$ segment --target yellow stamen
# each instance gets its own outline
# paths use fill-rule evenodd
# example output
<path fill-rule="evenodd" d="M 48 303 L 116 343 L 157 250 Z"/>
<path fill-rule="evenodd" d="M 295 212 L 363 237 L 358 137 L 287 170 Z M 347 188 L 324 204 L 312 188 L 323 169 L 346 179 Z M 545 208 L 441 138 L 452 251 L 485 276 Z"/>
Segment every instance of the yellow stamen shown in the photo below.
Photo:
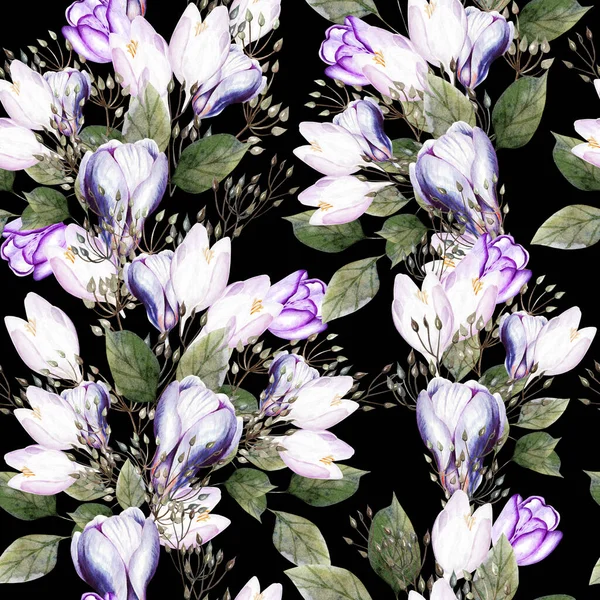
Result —
<path fill-rule="evenodd" d="M 64 254 L 66 259 L 70 261 L 73 265 L 75 262 L 76 257 L 75 254 L 73 252 L 71 247 L 70 246 Z"/>
<path fill-rule="evenodd" d="M 252 599 L 253 600 L 263 600 L 264 597 L 262 593 L 255 593 Z M 259 0 L 253 0 L 256 2 Z"/>
<path fill-rule="evenodd" d="M 11 86 L 11 90 L 14 94 L 19 95 L 20 95 L 21 87 L 19 82 L 18 81 L 14 81 Z"/>
<path fill-rule="evenodd" d="M 320 201 L 318 204 L 318 206 L 321 210 L 325 211 L 329 210 L 333 208 L 333 205 L 324 201 Z"/>
<path fill-rule="evenodd" d="M 195 29 L 195 36 L 199 35 L 208 28 L 208 24 L 206 22 L 202 22 L 198 21 L 196 24 Z"/>
<path fill-rule="evenodd" d="M 260 312 L 264 309 L 264 307 L 262 303 L 262 299 L 254 299 L 250 312 L 250 316 Z"/>
<path fill-rule="evenodd" d="M 37 331 L 36 323 L 36 319 L 29 319 L 26 325 L 25 326 L 26 331 L 28 331 L 31 335 L 35 336 Z"/>
<path fill-rule="evenodd" d="M 316 152 L 323 152 L 323 151 L 319 144 L 316 140 L 312 141 L 310 143 L 311 148 Z"/>
<path fill-rule="evenodd" d="M 417 299 L 421 301 L 423 303 L 427 305 L 428 303 L 428 296 L 427 292 L 423 291 L 418 291 L 416 294 Z"/>
<path fill-rule="evenodd" d="M 197 516 L 196 521 L 199 522 L 207 521 L 209 519 L 210 515 L 210 511 L 208 509 Z"/>
<path fill-rule="evenodd" d="M 215 254 L 214 250 L 210 249 L 211 248 L 206 248 L 203 253 L 207 264 L 210 264 L 211 260 L 213 259 Z"/>
<path fill-rule="evenodd" d="M 456 264 L 452 259 L 445 257 L 443 261 L 444 266 L 451 268 L 453 268 L 457 265 Z"/>
<path fill-rule="evenodd" d="M 436 6 L 435 2 L 431 2 L 425 5 L 425 12 L 428 17 L 431 18 L 435 10 Z"/>
<path fill-rule="evenodd" d="M 138 50 L 139 45 L 138 41 L 132 39 L 129 44 L 126 45 L 127 50 L 129 54 L 130 54 L 132 58 L 135 58 Z"/>
<path fill-rule="evenodd" d="M 473 280 L 472 278 L 472 285 L 475 295 L 478 295 L 481 290 L 483 289 L 484 285 L 482 281 L 478 278 L 474 278 Z"/>
<path fill-rule="evenodd" d="M 386 64 L 385 58 L 382 51 L 380 50 L 374 53 L 373 61 L 378 65 L 385 68 Z"/>
<path fill-rule="evenodd" d="M 32 412 L 33 412 L 33 416 L 39 420 L 42 420 L 42 416 L 41 411 L 39 407 L 35 407 Z"/>
<path fill-rule="evenodd" d="M 572 328 L 570 332 L 570 342 L 573 342 L 579 337 L 580 333 L 577 329 L 573 328 Z"/>
<path fill-rule="evenodd" d="M 600 144 L 594 137 L 590 137 L 588 140 L 588 145 L 593 148 L 597 149 L 600 148 Z"/>
<path fill-rule="evenodd" d="M 331 402 L 330 406 L 336 406 L 341 405 L 342 401 L 342 396 L 341 396 L 338 394 L 336 394 Z"/>
<path fill-rule="evenodd" d="M 334 457 L 330 455 L 322 458 L 321 458 L 319 462 L 321 462 L 328 466 L 330 466 L 334 461 Z"/>
<path fill-rule="evenodd" d="M 24 467 L 21 469 L 21 473 L 26 477 L 34 477 L 35 475 L 28 467 Z"/>
<path fill-rule="evenodd" d="M 469 530 L 472 530 L 476 522 L 476 518 L 472 515 L 469 514 L 464 516 L 465 521 Z"/>

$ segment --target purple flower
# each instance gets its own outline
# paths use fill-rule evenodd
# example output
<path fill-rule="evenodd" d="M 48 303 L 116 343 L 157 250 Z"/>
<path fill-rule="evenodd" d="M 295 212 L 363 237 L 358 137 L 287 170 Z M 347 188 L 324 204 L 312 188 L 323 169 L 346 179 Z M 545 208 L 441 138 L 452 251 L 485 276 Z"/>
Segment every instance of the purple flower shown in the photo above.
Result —
<path fill-rule="evenodd" d="M 211 118 L 221 113 L 227 106 L 231 104 L 248 102 L 257 96 L 262 90 L 266 84 L 266 77 L 262 75 L 262 70 L 258 61 L 249 57 L 239 46 L 234 44 L 230 48 L 229 53 L 222 67 L 209 79 L 199 87 L 193 98 L 193 107 L 195 114 L 202 118 Z"/>
<path fill-rule="evenodd" d="M 69 137 L 78 133 L 83 125 L 83 105 L 89 98 L 91 94 L 91 82 L 89 74 L 72 68 L 68 68 L 61 71 L 44 73 L 44 77 L 51 88 L 54 99 L 54 107 L 59 111 L 54 114 L 54 119 L 58 127 L 58 131 L 65 136 Z"/>
<path fill-rule="evenodd" d="M 506 417 L 505 407 L 499 395 L 492 395 L 487 388 L 474 381 L 463 383 L 455 383 L 440 377 L 431 380 L 427 388 L 418 395 L 416 411 L 418 427 L 423 441 L 434 455 L 442 485 L 450 494 L 459 489 L 471 494 L 477 489 L 482 480 L 481 471 L 483 458 L 492 451 L 504 432 Z"/>
<path fill-rule="evenodd" d="M 352 101 L 344 112 L 334 117 L 333 123 L 342 126 L 354 136 L 365 155 L 375 161 L 389 161 L 393 155 L 392 142 L 383 130 L 384 122 L 383 112 L 377 103 L 369 97 L 364 100 Z"/>
<path fill-rule="evenodd" d="M 498 162 L 493 146 L 484 131 L 478 127 L 472 127 L 464 122 L 460 121 L 453 124 L 446 133 L 435 140 L 427 140 L 417 155 L 416 163 L 410 164 L 410 179 L 416 193 L 425 204 L 442 211 L 452 213 L 456 221 L 465 225 L 468 232 L 478 235 L 487 232 L 498 234 L 501 228 L 502 220 L 496 196 L 496 184 L 498 180 Z"/>
<path fill-rule="evenodd" d="M 225 458 L 237 445 L 241 436 L 243 420 L 236 416 L 234 407 L 226 395 L 213 393 L 197 376 L 189 376 L 180 381 L 174 381 L 166 388 L 158 402 L 154 426 L 154 431 L 158 447 L 152 463 L 152 479 L 155 491 L 161 496 L 173 493 L 191 480 L 200 468 L 210 466 Z"/>
<path fill-rule="evenodd" d="M 486 79 L 490 67 L 493 62 L 507 51 L 512 41 L 514 33 L 514 25 L 506 20 L 501 14 L 495 11 L 486 12 L 471 6 L 466 8 L 468 26 L 466 39 L 458 59 L 457 74 L 459 81 L 467 88 L 474 89 Z"/>
<path fill-rule="evenodd" d="M 510 498 L 495 522 L 492 529 L 492 541 L 494 546 L 504 533 L 512 546 L 518 565 L 523 566 L 534 564 L 546 558 L 556 547 L 563 536 L 562 532 L 556 531 L 560 518 L 558 512 L 552 507 L 546 504 L 544 498 L 537 496 L 532 496 L 525 500 L 517 494 Z"/>
<path fill-rule="evenodd" d="M 107 386 L 102 382 L 86 382 L 73 389 L 63 391 L 61 397 L 69 403 L 79 417 L 78 423 L 83 427 L 79 428 L 79 434 L 90 447 L 101 448 L 107 445 L 110 434 L 110 429 L 107 423 L 107 413 L 110 407 L 110 395 Z"/>
<path fill-rule="evenodd" d="M 144 0 L 77 0 L 66 10 L 66 17 L 69 25 L 62 28 L 63 35 L 69 41 L 75 52 L 92 62 L 101 63 L 108 63 L 112 61 L 109 36 L 112 32 L 127 35 L 131 21 L 137 16 L 144 16 L 146 8 Z"/>
<path fill-rule="evenodd" d="M 518 380 L 529 375 L 535 363 L 535 342 L 542 328 L 548 323 L 548 319 L 542 316 L 533 316 L 522 310 L 509 315 L 505 315 L 500 323 L 499 332 L 500 339 L 505 347 L 506 353 L 505 366 L 508 374 L 512 380 Z"/>
<path fill-rule="evenodd" d="M 129 291 L 144 304 L 149 320 L 159 331 L 164 332 L 170 331 L 177 324 L 179 317 L 179 305 L 173 287 L 171 279 L 171 268 L 173 252 L 168 249 L 154 255 L 142 254 L 135 258 L 132 263 L 126 265 L 124 272 L 125 280 Z"/>
<path fill-rule="evenodd" d="M 6 239 L 2 245 L 0 252 L 1 257 L 8 262 L 11 269 L 16 275 L 21 276 L 33 275 L 34 280 L 39 281 L 49 276 L 52 272 L 46 253 L 49 248 L 58 247 L 66 249 L 65 232 L 66 226 L 61 223 L 33 230 L 22 230 L 22 218 L 17 218 L 6 225 L 2 234 Z"/>
<path fill-rule="evenodd" d="M 84 594 L 84 598 L 102 598 L 106 600 L 145 600 L 147 585 L 154 575 L 158 564 L 160 549 L 158 530 L 153 520 L 145 518 L 141 510 L 137 508 L 129 508 L 116 516 L 108 517 L 100 515 L 96 517 L 85 526 L 83 532 L 76 532 L 73 536 L 71 544 L 71 554 L 75 569 L 80 578 L 93 588 L 99 595 Z"/>
<path fill-rule="evenodd" d="M 327 285 L 319 279 L 309 279 L 306 270 L 300 270 L 291 274 L 271 287 L 267 296 L 268 301 L 284 304 L 283 310 L 271 323 L 268 329 L 272 334 L 283 339 L 292 340 L 306 339 L 311 335 L 324 331 L 328 326 L 321 321 L 321 308 Z"/>

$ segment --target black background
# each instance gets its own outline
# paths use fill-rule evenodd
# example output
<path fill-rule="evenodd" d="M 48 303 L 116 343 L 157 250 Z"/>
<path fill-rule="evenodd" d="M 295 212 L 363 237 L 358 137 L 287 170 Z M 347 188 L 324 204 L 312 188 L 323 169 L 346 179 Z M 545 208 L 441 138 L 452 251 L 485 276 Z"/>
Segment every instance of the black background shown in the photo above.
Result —
<path fill-rule="evenodd" d="M 596 310 L 599 246 L 573 252 L 528 245 L 538 227 L 559 208 L 572 203 L 598 205 L 597 193 L 577 191 L 562 177 L 552 161 L 553 131 L 574 137 L 573 120 L 600 117 L 600 102 L 593 88 L 562 64 L 561 59 L 573 59 L 565 36 L 552 44 L 551 55 L 557 58 L 549 76 L 547 108 L 537 134 L 525 148 L 499 151 L 500 183 L 504 183 L 510 210 L 505 229 L 529 249 L 534 277 L 546 273 L 548 282 L 567 292 L 557 304 L 561 312 L 573 305 L 581 306 L 584 326 L 600 324 Z M 361 579 L 374 599 L 394 598 L 390 588 L 371 571 L 367 562 L 341 539 L 352 534 L 347 515 L 370 505 L 374 511 L 386 507 L 394 491 L 421 536 L 430 528 L 441 507 L 439 488 L 431 482 L 413 412 L 400 407 L 356 414 L 333 431 L 357 450 L 349 464 L 368 471 L 357 494 L 342 504 L 317 510 L 286 494 L 269 494 L 269 507 L 301 515 L 318 524 L 328 543 L 333 564 L 349 569 Z M 511 464 L 506 471 L 511 493 L 542 496 L 560 512 L 564 538 L 557 550 L 540 564 L 521 568 L 518 599 L 532 599 L 555 593 L 571 594 L 579 600 L 597 597 L 597 589 L 588 587 L 590 573 L 600 553 L 599 533 L 600 508 L 589 495 L 589 479 L 582 470 L 600 470 L 599 436 L 600 414 L 576 401 L 580 397 L 590 397 L 576 376 L 600 354 L 598 341 L 577 371 L 558 378 L 549 391 L 551 396 L 573 399 L 564 417 L 548 431 L 561 439 L 557 449 L 561 458 L 563 479 L 539 475 Z M 267 272 L 274 282 L 300 267 L 326 282 L 344 263 L 384 253 L 383 242 L 364 241 L 342 253 L 324 255 L 299 243 L 282 217 L 306 210 L 292 197 L 278 209 L 249 226 L 233 245 L 231 282 Z M 317 52 L 328 23 L 301 0 L 283 0 L 280 32 L 284 41 L 276 87 L 277 99 L 291 106 L 288 133 L 266 143 L 268 159 L 276 151 L 281 158 L 293 159 L 292 149 L 303 143 L 296 126 L 302 120 L 323 120 L 304 105 L 324 69 Z M 381 288 L 376 298 L 363 310 L 330 325 L 345 353 L 357 370 L 375 373 L 388 363 L 405 361 L 409 350 L 392 325 L 391 312 L 393 277 L 386 258 L 379 262 Z M 231 517 L 232 525 L 213 542 L 230 558 L 237 555 L 237 564 L 227 580 L 233 597 L 252 575 L 257 575 L 264 586 L 277 581 L 284 584 L 284 598 L 300 598 L 283 571 L 292 566 L 272 547 L 273 514 L 264 513 L 262 526 L 226 497 L 215 512 Z M 64 309 L 76 323 L 82 344 L 82 353 L 88 364 L 104 365 L 102 342 L 89 333 L 92 314 L 50 279 L 39 283 L 15 277 L 1 262 L 3 315 L 23 315 L 23 298 L 32 289 Z M 13 3 L 14 16 L 0 25 L 1 45 L 14 51 L 63 26 L 66 1 Z M 88 589 L 72 570 L 67 541 L 61 543 L 58 565 L 51 574 L 33 583 L 3 586 L 0 595 L 5 600 L 48 597 L 75 598 Z M 70 534 L 70 524 L 55 518 L 23 523 L 0 511 L 0 550 L 21 536 L 31 533 Z M 147 18 L 167 40 L 185 7 L 185 0 L 149 0 Z M 182 597 L 178 576 L 164 554 L 157 574 L 149 588 L 149 599 Z M 13 418 L 0 416 L 0 455 L 32 442 Z M 28 375 L 3 328 L 0 332 L 1 362 L 9 378 Z M 483 86 L 495 101 L 515 75 L 502 60 L 498 60 Z M 204 199 L 175 196 L 166 211 L 189 210 L 192 215 L 203 206 Z M 319 178 L 317 173 L 296 160 L 293 184 L 305 188 Z M 379 2 L 388 20 L 403 32 L 402 22 L 391 0 Z M 585 23 L 600 36 L 600 28 L 595 28 L 597 9 L 591 9 L 575 29 L 583 34 Z M 214 131 L 228 131 L 228 111 L 213 124 Z M 73 508 L 70 500 L 61 495 L 58 506 L 62 514 Z M 392 122 L 387 132 L 393 138 L 408 134 Z M 248 173 L 258 172 L 256 158 L 246 158 Z M 2 208 L 17 208 L 12 197 L 4 195 Z M 433 563 L 428 561 L 423 574 L 430 575 Z"/>

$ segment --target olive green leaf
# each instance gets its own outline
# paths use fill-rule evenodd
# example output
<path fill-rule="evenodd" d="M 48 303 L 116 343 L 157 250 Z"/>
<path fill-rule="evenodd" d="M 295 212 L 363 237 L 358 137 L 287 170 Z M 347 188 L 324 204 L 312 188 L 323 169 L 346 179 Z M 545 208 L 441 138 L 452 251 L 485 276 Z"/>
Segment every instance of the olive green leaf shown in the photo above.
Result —
<path fill-rule="evenodd" d="M 390 259 L 393 267 L 405 259 L 425 237 L 428 231 L 426 226 L 415 215 L 405 214 L 391 216 L 385 221 L 381 230 L 376 233 L 387 240 L 386 247 L 386 254 Z"/>
<path fill-rule="evenodd" d="M 96 503 L 88 503 L 80 505 L 74 512 L 66 513 L 72 518 L 76 525 L 73 531 L 82 531 L 88 523 L 94 519 L 95 517 L 100 515 L 109 517 L 113 514 L 111 508 L 105 505 Z"/>
<path fill-rule="evenodd" d="M 139 469 L 127 458 L 121 469 L 117 480 L 116 491 L 116 496 L 120 506 L 124 509 L 132 507 L 139 507 L 144 503 L 146 490 L 142 476 Z"/>
<path fill-rule="evenodd" d="M 242 468 L 236 470 L 224 484 L 228 492 L 248 514 L 261 521 L 261 515 L 267 507 L 266 493 L 276 488 L 270 482 L 268 476 L 264 473 L 255 469 L 247 468 Z"/>
<path fill-rule="evenodd" d="M 547 398 L 537 398 L 526 403 L 522 406 L 516 426 L 533 430 L 544 429 L 557 421 L 566 409 L 569 403 L 569 399 Z"/>
<path fill-rule="evenodd" d="M 470 373 L 474 369 L 478 362 L 481 355 L 480 341 L 478 335 L 474 337 L 454 343 L 450 347 L 445 353 L 442 360 L 443 365 L 446 367 L 456 381 L 460 381 Z"/>
<path fill-rule="evenodd" d="M 236 414 L 239 416 L 244 416 L 252 414 L 258 410 L 258 401 L 255 396 L 246 390 L 228 385 L 224 385 L 217 391 L 227 395 L 234 406 L 236 410 Z"/>
<path fill-rule="evenodd" d="M 273 535 L 273 542 L 277 550 L 287 559 L 298 566 L 309 565 L 331 565 L 329 553 L 325 539 L 316 525 L 304 518 L 285 512 L 273 511 L 276 518 Z"/>
<path fill-rule="evenodd" d="M 372 600 L 361 581 L 353 574 L 345 569 L 328 565 L 316 565 L 312 564 L 293 568 L 284 572 L 292 581 L 304 600 Z"/>
<path fill-rule="evenodd" d="M 25 230 L 32 230 L 52 225 L 63 221 L 69 217 L 68 203 L 66 197 L 60 192 L 51 188 L 39 187 L 28 193 L 24 193 L 29 204 L 22 214 L 22 228 Z"/>
<path fill-rule="evenodd" d="M 377 8 L 373 0 L 307 0 L 308 4 L 323 17 L 335 23 L 343 23 L 346 16 L 364 17 L 369 14 L 378 14 Z"/>
<path fill-rule="evenodd" d="M 600 558 L 596 563 L 594 567 L 590 578 L 589 585 L 595 585 L 600 584 Z"/>
<path fill-rule="evenodd" d="M 0 507 L 14 517 L 23 520 L 30 521 L 49 516 L 56 516 L 56 496 L 42 496 L 28 493 L 12 488 L 7 485 L 8 481 L 18 473 L 6 472 L 0 472 Z"/>
<path fill-rule="evenodd" d="M 125 116 L 124 123 L 124 138 L 126 142 L 132 143 L 146 139 L 154 140 L 157 144 L 160 151 L 164 151 L 168 146 L 171 135 L 171 121 L 167 105 L 156 89 L 151 84 L 147 84 L 142 94 L 131 98 L 129 109 Z"/>
<path fill-rule="evenodd" d="M 60 536 L 35 534 L 25 536 L 18 539 L 9 546 L 0 557 L 0 583 L 22 583 L 38 579 L 49 573 L 56 566 L 59 542 L 64 538 Z"/>
<path fill-rule="evenodd" d="M 122 133 L 116 129 L 108 128 L 101 125 L 87 126 L 79 133 L 79 137 L 84 144 L 89 147 L 91 151 L 97 150 L 100 146 L 113 140 L 117 140 L 123 142 L 124 138 Z"/>
<path fill-rule="evenodd" d="M 591 246 L 597 243 L 600 239 L 600 209 L 592 206 L 582 205 L 571 205 L 560 210 L 545 221 L 536 233 L 531 243 L 559 249 L 573 250 Z"/>
<path fill-rule="evenodd" d="M 540 43 L 544 40 L 552 41 L 572 28 L 591 7 L 583 7 L 575 0 L 532 0 L 523 7 L 519 15 L 519 28 L 522 40 L 525 35 L 530 42 L 537 39 Z"/>
<path fill-rule="evenodd" d="M 600 472 L 584 471 L 591 479 L 590 492 L 593 499 L 600 505 Z"/>
<path fill-rule="evenodd" d="M 473 589 L 476 600 L 510 600 L 515 596 L 519 583 L 518 565 L 511 545 L 503 533 L 500 539 L 496 543 L 481 566 L 476 571 L 473 582 Z"/>
<path fill-rule="evenodd" d="M 11 171 L 0 169 L 0 191 L 5 191 L 10 192 L 13 190 L 13 186 L 16 175 L 15 171 Z"/>
<path fill-rule="evenodd" d="M 560 477 L 562 477 L 559 471 L 560 467 L 560 460 L 554 449 L 561 438 L 555 439 L 545 432 L 536 432 L 524 436 L 517 441 L 512 460 L 521 466 L 542 474 Z"/>
<path fill-rule="evenodd" d="M 600 168 L 585 161 L 572 153 L 571 149 L 585 141 L 553 133 L 556 141 L 553 151 L 553 155 L 554 161 L 560 171 L 563 175 L 574 187 L 586 191 L 600 191 Z"/>

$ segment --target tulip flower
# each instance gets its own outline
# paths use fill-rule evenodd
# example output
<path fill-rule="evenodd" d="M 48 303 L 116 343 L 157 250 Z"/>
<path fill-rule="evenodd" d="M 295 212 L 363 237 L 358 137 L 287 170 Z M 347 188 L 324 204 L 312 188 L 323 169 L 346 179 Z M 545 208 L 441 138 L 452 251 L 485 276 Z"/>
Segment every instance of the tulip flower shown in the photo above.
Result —
<path fill-rule="evenodd" d="M 0 168 L 10 171 L 17 171 L 29 168 L 39 163 L 41 159 L 38 157 L 50 156 L 50 151 L 43 144 L 39 142 L 35 134 L 29 128 L 18 125 L 10 119 L 4 118 L 0 118 Z"/>
<path fill-rule="evenodd" d="M 155 141 L 146 139 L 135 143 L 122 143 L 117 140 L 112 140 L 102 145 L 94 152 L 87 152 L 81 162 L 78 181 L 80 194 L 92 211 L 100 217 L 108 231 L 118 237 L 130 249 L 139 242 L 146 217 L 154 212 L 160 204 L 166 189 L 168 174 L 168 161 L 166 155 L 160 151 Z"/>
<path fill-rule="evenodd" d="M 445 579 L 438 579 L 433 585 L 431 591 L 430 600 L 455 600 L 456 596 L 452 588 Z M 408 597 L 408 600 L 426 600 L 423 596 L 414 590 L 410 590 Z"/>
<path fill-rule="evenodd" d="M 281 10 L 281 0 L 234 0 L 229 9 L 230 25 L 235 41 L 245 46 L 258 40 L 273 30 L 278 23 Z"/>
<path fill-rule="evenodd" d="M 326 39 L 321 46 L 320 55 L 322 60 L 329 65 L 325 71 L 328 76 L 349 85 L 365 86 L 370 84 L 384 95 L 389 96 L 395 91 L 403 101 L 420 100 L 417 92 L 426 90 L 427 64 L 409 39 L 399 34 L 393 34 L 384 29 L 368 25 L 365 21 L 353 16 L 347 16 L 343 25 L 334 25 L 327 30 Z"/>
<path fill-rule="evenodd" d="M 436 561 L 442 568 L 444 572 L 444 578 L 450 579 L 453 572 L 459 580 L 465 571 L 472 573 L 483 563 L 490 547 L 492 531 L 492 504 L 483 504 L 473 512 L 469 503 L 469 497 L 465 492 L 459 489 L 454 492 L 444 508 L 439 514 L 434 523 L 431 534 L 432 546 Z"/>
<path fill-rule="evenodd" d="M 12 341 L 20 357 L 31 370 L 42 375 L 49 375 L 58 379 L 80 381 L 82 376 L 79 364 L 79 343 L 77 333 L 72 322 L 64 312 L 35 293 L 29 292 L 24 301 L 27 321 L 17 317 L 7 316 L 4 320 Z"/>
<path fill-rule="evenodd" d="M 330 479 L 334 480 L 343 478 L 343 473 L 334 461 L 347 459 L 353 456 L 354 450 L 347 444 L 328 431 L 313 431 L 300 429 L 292 434 L 279 439 L 279 445 L 286 449 L 279 451 L 279 456 L 289 469 L 303 477 L 317 479 Z"/>
<path fill-rule="evenodd" d="M 25 448 L 8 453 L 4 457 L 6 464 L 21 472 L 6 483 L 11 488 L 35 495 L 54 495 L 66 490 L 77 481 L 71 476 L 84 470 L 84 466 L 72 461 L 63 451 L 46 448 L 40 445 L 32 445 Z"/>
<path fill-rule="evenodd" d="M 261 410 L 271 417 L 277 415 L 289 406 L 286 401 L 294 397 L 299 389 L 312 380 L 319 378 L 318 370 L 310 367 L 302 356 L 282 352 L 274 359 L 269 368 L 269 385 L 261 396 Z"/>
<path fill-rule="evenodd" d="M 211 466 L 223 459 L 236 447 L 241 437 L 243 422 L 235 413 L 235 408 L 226 395 L 213 393 L 197 376 L 188 376 L 180 382 L 175 380 L 165 389 L 158 402 L 154 424 L 154 432 L 158 447 L 152 463 L 152 476 L 154 488 L 159 495 L 172 494 L 191 480 L 200 468 Z"/>
<path fill-rule="evenodd" d="M 130 21 L 136 17 L 145 15 L 145 0 L 78 0 L 67 9 L 66 15 L 69 26 L 62 27 L 62 32 L 73 48 L 75 52 L 89 61 L 97 63 L 108 63 L 112 61 L 109 39 L 110 33 L 120 33 L 127 36 L 130 26 Z"/>
<path fill-rule="evenodd" d="M 519 311 L 503 316 L 499 328 L 499 336 L 505 348 L 506 354 L 505 367 L 511 380 L 519 380 L 530 374 L 535 364 L 533 352 L 536 340 L 541 330 L 548 322 L 547 317 L 530 315 L 524 311 Z"/>
<path fill-rule="evenodd" d="M 235 598 L 234 600 L 281 600 L 283 591 L 282 585 L 278 583 L 270 585 L 261 592 L 260 584 L 257 577 L 252 577 Z"/>
<path fill-rule="evenodd" d="M 506 411 L 504 403 L 498 394 L 492 395 L 487 388 L 474 381 L 464 383 L 456 383 L 437 377 L 430 381 L 426 390 L 420 392 L 417 401 L 417 422 L 422 439 L 434 455 L 442 486 L 450 493 L 460 489 L 472 495 L 482 482 L 481 471 L 484 457 L 492 451 L 504 433 L 506 420 Z"/>
<path fill-rule="evenodd" d="M 54 99 L 53 105 L 57 111 L 53 118 L 57 125 L 59 133 L 68 137 L 75 135 L 79 132 L 83 124 L 83 105 L 91 96 L 91 80 L 89 74 L 72 68 L 68 68 L 61 71 L 45 73 L 44 77 L 50 86 Z"/>
<path fill-rule="evenodd" d="M 260 63 L 255 59 L 248 57 L 240 47 L 234 44 L 230 48 L 229 52 L 225 61 L 212 77 L 203 82 L 199 87 L 193 97 L 193 105 L 194 113 L 202 119 L 211 118 L 218 115 L 228 106 L 232 104 L 248 102 L 259 95 L 267 83 L 267 78 L 262 73 Z"/>
<path fill-rule="evenodd" d="M 478 236 L 486 232 L 496 235 L 501 231 L 502 220 L 496 196 L 496 183 L 498 179 L 498 164 L 495 152 L 489 139 L 483 130 L 460 121 L 453 124 L 444 135 L 435 140 L 427 140 L 417 155 L 417 161 L 410 164 L 410 179 L 416 193 L 423 203 L 444 212 L 450 212 L 458 223 L 465 226 L 468 232 Z"/>
<path fill-rule="evenodd" d="M 361 147 L 363 154 L 367 156 L 374 161 L 390 161 L 393 156 L 392 142 L 384 131 L 384 118 L 383 113 L 376 101 L 368 97 L 363 100 L 352 101 L 345 110 L 334 117 L 333 123 L 343 127 L 352 134 Z"/>
<path fill-rule="evenodd" d="M 42 280 L 53 273 L 47 255 L 49 247 L 57 247 L 66 249 L 65 231 L 67 227 L 61 223 L 32 230 L 22 230 L 22 218 L 17 218 L 7 224 L 4 228 L 3 235 L 6 239 L 0 250 L 1 257 L 8 262 L 10 268 L 17 276 L 24 277 L 32 274 L 35 281 Z"/>
<path fill-rule="evenodd" d="M 557 547 L 563 536 L 562 532 L 556 530 L 560 519 L 558 512 L 552 507 L 546 504 L 544 498 L 537 496 L 533 496 L 524 500 L 520 495 L 516 494 L 509 499 L 493 525 L 492 532 L 492 539 L 494 546 L 504 533 L 512 547 L 519 567 L 537 563 L 544 559 Z"/>
<path fill-rule="evenodd" d="M 301 340 L 327 329 L 327 325 L 322 323 L 321 308 L 327 285 L 319 279 L 308 279 L 308 274 L 304 269 L 293 273 L 271 287 L 267 296 L 267 301 L 274 301 L 283 305 L 283 311 L 274 319 L 269 327 L 269 331 L 277 337 L 288 340 Z"/>
<path fill-rule="evenodd" d="M 434 66 L 443 68 L 451 77 L 455 77 L 450 64 L 456 63 L 467 37 L 467 16 L 462 3 L 458 0 L 408 0 L 408 26 L 410 39 L 421 56 Z"/>
<path fill-rule="evenodd" d="M 128 508 L 120 514 L 110 517 L 99 515 L 89 522 L 82 531 L 73 534 L 71 545 L 71 555 L 75 569 L 80 578 L 93 588 L 103 599 L 118 600 L 145 600 L 147 585 L 154 575 L 158 564 L 160 549 L 158 530 L 153 520 L 145 517 L 139 508 Z"/>
<path fill-rule="evenodd" d="M 161 545 L 174 549 L 184 548 L 188 549 L 197 547 L 208 542 L 230 525 L 230 520 L 212 512 L 221 499 L 221 492 L 218 488 L 206 487 L 194 490 L 188 487 L 183 487 L 174 494 L 171 506 L 161 509 L 155 520 L 159 529 Z"/>
<path fill-rule="evenodd" d="M 324 177 L 298 195 L 298 200 L 306 206 L 317 207 L 316 211 L 312 214 L 309 221 L 310 225 L 338 225 L 348 223 L 356 220 L 366 212 L 372 203 L 377 192 L 387 186 L 392 185 L 388 182 L 374 182 L 362 181 L 353 176 L 348 175 L 337 177 Z"/>
<path fill-rule="evenodd" d="M 266 331 L 276 317 L 281 313 L 283 306 L 278 302 L 269 299 L 270 281 L 269 276 L 263 275 L 229 285 L 218 300 L 211 306 L 207 314 L 207 321 L 197 340 L 211 332 L 223 328 L 228 328 L 228 344 L 230 348 L 236 348 L 238 344 L 247 345 L 250 338 L 257 337 Z"/>
<path fill-rule="evenodd" d="M 457 75 L 460 82 L 469 89 L 474 89 L 486 79 L 491 65 L 495 60 L 506 53 L 513 39 L 514 33 L 514 25 L 506 20 L 498 11 L 482 11 L 476 7 L 470 6 L 465 9 L 467 20 L 467 37 L 458 58 L 457 67 Z"/>
<path fill-rule="evenodd" d="M 65 237 L 66 249 L 59 245 L 48 248 L 47 255 L 51 268 L 58 282 L 67 292 L 76 297 L 92 302 L 115 302 L 113 287 L 118 271 L 112 251 L 101 238 L 92 235 L 81 227 L 75 224 L 69 224 L 65 230 Z"/>
<path fill-rule="evenodd" d="M 214 8 L 204 21 L 196 4 L 192 2 L 187 7 L 174 31 L 169 44 L 169 57 L 175 78 L 185 87 L 186 95 L 186 107 L 190 97 L 192 88 L 198 87 L 213 79 L 224 64 L 228 56 L 230 47 L 229 19 L 226 6 L 219 6 Z"/>

